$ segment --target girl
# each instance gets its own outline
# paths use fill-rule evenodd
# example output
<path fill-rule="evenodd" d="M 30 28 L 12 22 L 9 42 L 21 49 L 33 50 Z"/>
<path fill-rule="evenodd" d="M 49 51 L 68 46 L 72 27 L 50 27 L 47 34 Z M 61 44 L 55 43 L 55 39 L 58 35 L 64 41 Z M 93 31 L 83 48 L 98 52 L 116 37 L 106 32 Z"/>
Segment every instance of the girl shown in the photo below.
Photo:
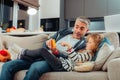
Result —
<path fill-rule="evenodd" d="M 99 45 L 103 38 L 104 38 L 102 34 L 92 34 L 88 35 L 86 39 L 87 43 L 86 44 L 86 48 L 82 50 L 80 50 L 77 52 L 72 52 L 74 51 L 70 45 L 63 43 L 60 44 L 68 47 L 68 58 L 66 59 L 62 57 L 60 57 L 60 59 L 62 63 L 63 68 L 68 71 L 75 69 L 74 68 L 74 66 L 79 65 L 79 63 L 87 61 L 91 61 L 94 56 L 95 53 L 97 52 L 98 48 Z"/>

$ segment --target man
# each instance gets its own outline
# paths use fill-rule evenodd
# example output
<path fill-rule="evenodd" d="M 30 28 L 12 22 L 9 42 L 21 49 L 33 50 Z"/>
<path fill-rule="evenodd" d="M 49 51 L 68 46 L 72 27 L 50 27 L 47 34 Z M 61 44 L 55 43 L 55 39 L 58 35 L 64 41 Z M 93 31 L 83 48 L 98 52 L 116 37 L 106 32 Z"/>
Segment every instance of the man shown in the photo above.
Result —
<path fill-rule="evenodd" d="M 48 41 L 44 42 L 46 43 L 42 46 L 46 49 L 50 52 L 51 53 L 49 53 L 43 50 L 44 49 L 40 49 L 29 51 L 31 50 L 25 50 L 23 54 L 22 52 L 21 55 L 20 55 L 18 60 L 15 60 L 7 62 L 3 65 L 1 74 L 0 79 L 1 80 L 13 80 L 14 78 L 14 74 L 19 71 L 22 70 L 28 69 L 28 70 L 24 79 L 25 80 L 38 80 L 43 73 L 54 71 L 64 71 L 64 68 L 60 65 L 58 65 L 62 63 L 57 62 L 59 63 L 54 64 L 54 63 L 59 60 L 54 59 L 55 56 L 52 56 L 54 57 L 48 59 L 48 57 L 52 55 L 53 54 L 49 54 L 52 53 L 55 55 L 59 53 L 57 52 L 62 53 L 66 53 L 66 51 L 73 51 L 71 52 L 77 51 L 81 49 L 85 48 L 85 40 L 84 36 L 88 31 L 89 23 L 90 23 L 89 19 L 82 17 L 78 17 L 75 22 L 75 24 L 73 30 L 66 29 L 61 31 L 58 31 L 55 35 L 54 34 L 51 38 L 55 39 L 56 41 L 57 48 L 54 50 L 52 49 L 51 46 L 50 42 L 51 40 L 50 38 Z M 70 47 L 66 47 L 66 43 L 68 45 L 70 45 Z M 67 57 L 64 55 L 60 55 L 58 56 Z M 45 59 L 43 60 L 42 58 L 41 60 L 41 56 Z M 37 53 L 35 56 L 34 53 Z M 49 60 L 51 60 L 50 62 L 49 64 Z M 55 51 L 56 52 L 52 52 L 54 51 Z M 39 55 L 40 54 L 42 55 Z"/>

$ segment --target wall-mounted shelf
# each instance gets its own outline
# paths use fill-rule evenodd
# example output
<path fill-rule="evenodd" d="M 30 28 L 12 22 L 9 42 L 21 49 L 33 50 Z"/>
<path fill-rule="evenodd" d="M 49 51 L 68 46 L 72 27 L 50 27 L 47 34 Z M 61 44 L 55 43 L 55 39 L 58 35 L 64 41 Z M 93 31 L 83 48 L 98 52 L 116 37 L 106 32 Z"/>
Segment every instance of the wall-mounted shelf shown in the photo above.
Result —
<path fill-rule="evenodd" d="M 45 19 L 41 19 L 41 26 L 43 26 L 44 31 L 58 31 L 59 29 L 59 21 L 60 23 L 59 18 L 47 18 Z"/>

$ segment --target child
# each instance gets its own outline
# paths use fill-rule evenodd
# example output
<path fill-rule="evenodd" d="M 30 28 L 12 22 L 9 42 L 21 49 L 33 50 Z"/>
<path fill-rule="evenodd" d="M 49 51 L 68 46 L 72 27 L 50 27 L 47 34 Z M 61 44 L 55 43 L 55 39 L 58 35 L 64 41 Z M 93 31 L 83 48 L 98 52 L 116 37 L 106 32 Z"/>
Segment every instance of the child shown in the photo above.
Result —
<path fill-rule="evenodd" d="M 79 65 L 79 63 L 87 61 L 91 61 L 94 56 L 94 54 L 95 54 L 97 50 L 99 45 L 103 38 L 103 35 L 99 34 L 92 34 L 88 35 L 86 39 L 87 43 L 86 44 L 86 48 L 82 50 L 80 50 L 76 53 L 75 51 L 74 53 L 70 45 L 61 43 L 63 45 L 68 47 L 68 58 L 67 59 L 60 57 L 60 59 L 65 70 L 66 69 L 68 71 L 73 70 L 75 65 Z"/>
<path fill-rule="evenodd" d="M 75 52 L 71 45 L 67 43 L 63 42 L 61 42 L 58 44 L 67 48 L 66 53 L 68 54 L 64 56 L 68 56 L 66 57 L 63 56 L 64 54 L 64 53 L 62 54 L 62 53 L 55 49 L 53 50 L 52 51 L 53 54 L 50 53 L 47 49 L 43 48 L 36 50 L 29 50 L 25 49 L 24 52 L 22 49 L 21 53 L 22 52 L 19 56 L 19 59 L 31 61 L 36 61 L 39 57 L 39 60 L 46 60 L 51 67 L 56 71 L 61 71 L 61 69 L 63 69 L 67 71 L 71 71 L 73 70 L 75 65 L 79 63 L 77 62 L 80 62 L 91 61 L 91 60 L 94 56 L 95 52 L 96 52 L 98 47 L 100 43 L 103 38 L 103 36 L 99 34 L 91 34 L 89 35 L 88 35 L 86 39 L 87 43 L 86 44 L 86 48 L 82 50 L 80 50 L 77 52 Z M 61 53 L 62 55 L 61 57 Z M 57 56 L 54 56 L 55 55 Z"/>

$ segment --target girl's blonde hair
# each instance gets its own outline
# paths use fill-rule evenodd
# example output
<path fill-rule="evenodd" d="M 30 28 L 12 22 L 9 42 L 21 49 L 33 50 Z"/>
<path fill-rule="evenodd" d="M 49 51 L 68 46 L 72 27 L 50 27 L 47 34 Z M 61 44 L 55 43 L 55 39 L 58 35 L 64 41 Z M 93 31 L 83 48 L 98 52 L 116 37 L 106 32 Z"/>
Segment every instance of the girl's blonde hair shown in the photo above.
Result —
<path fill-rule="evenodd" d="M 89 38 L 92 38 L 94 42 L 95 43 L 94 48 L 92 51 L 92 55 L 94 55 L 94 54 L 98 49 L 98 47 L 100 43 L 104 37 L 104 35 L 96 33 L 92 33 L 94 34 L 89 34 L 86 39 L 88 42 Z"/>

